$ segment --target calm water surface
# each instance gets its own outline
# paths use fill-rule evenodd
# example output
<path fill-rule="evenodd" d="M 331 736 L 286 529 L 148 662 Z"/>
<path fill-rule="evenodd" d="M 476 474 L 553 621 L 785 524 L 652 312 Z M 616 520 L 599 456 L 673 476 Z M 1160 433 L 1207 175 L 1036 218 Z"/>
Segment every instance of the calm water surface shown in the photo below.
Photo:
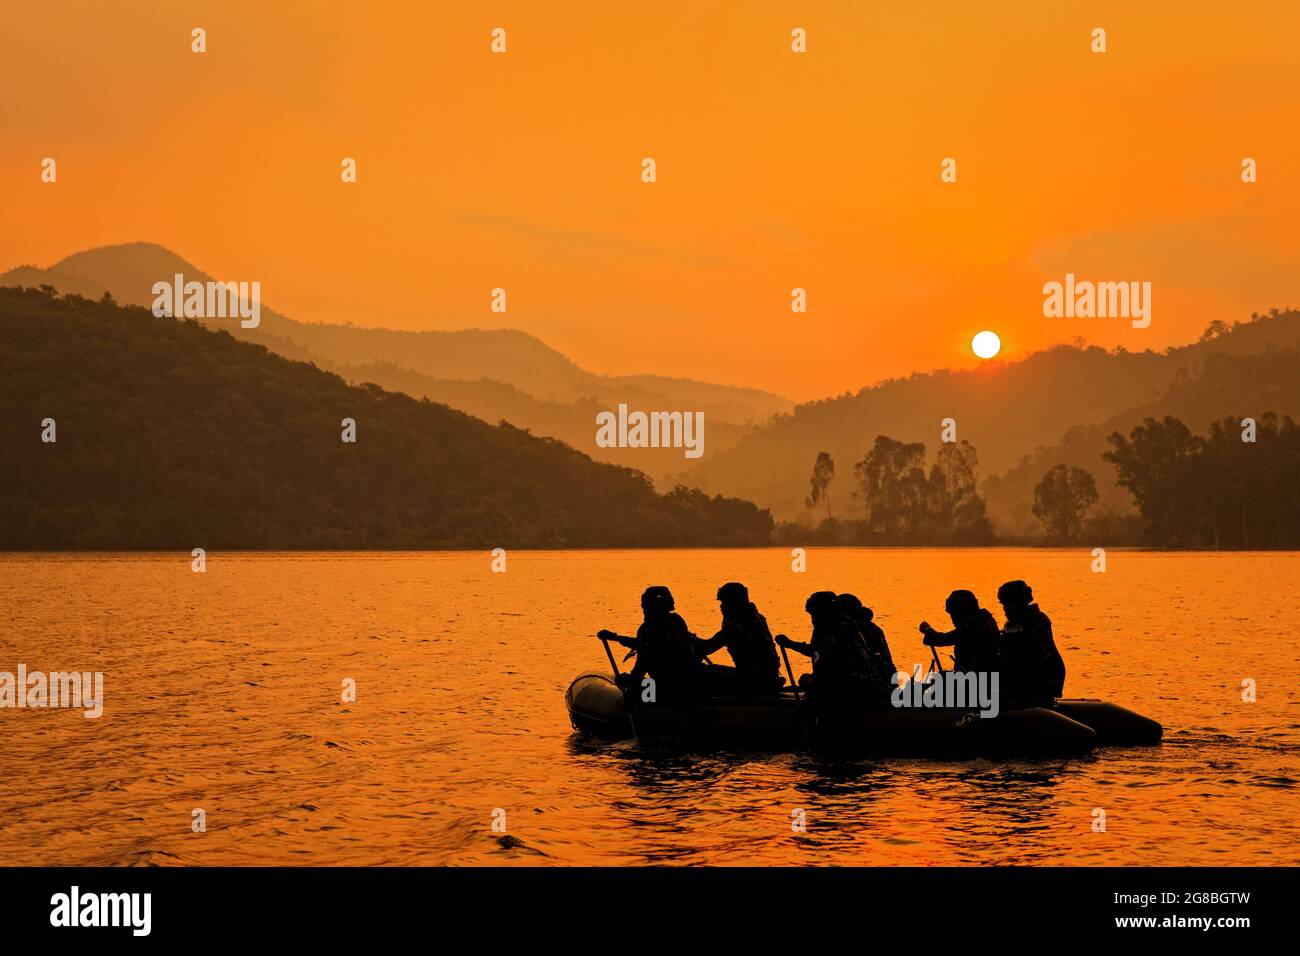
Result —
<path fill-rule="evenodd" d="M 806 574 L 792 574 L 788 550 L 733 551 L 510 553 L 507 574 L 492 574 L 487 553 L 210 555 L 206 574 L 191 573 L 189 555 L 0 556 L 0 670 L 103 670 L 106 694 L 104 717 L 89 721 L 74 711 L 0 709 L 0 834 L 7 864 L 1045 864 L 1295 864 L 1300 862 L 1297 598 L 1300 556 L 1110 553 L 1108 573 L 1092 574 L 1087 550 L 812 550 Z M 943 598 L 953 587 L 971 587 L 991 606 L 996 585 L 1014 576 L 1027 578 L 1052 619 L 1068 668 L 1067 695 L 1105 697 L 1163 722 L 1167 741 L 1159 748 L 1104 750 L 1081 760 L 958 763 L 892 760 L 831 766 L 801 755 L 672 756 L 575 740 L 561 699 L 570 677 L 605 661 L 593 632 L 603 626 L 630 633 L 645 584 L 667 583 L 695 632 L 710 635 L 717 625 L 716 585 L 742 579 L 775 629 L 806 640 L 805 596 L 815 589 L 854 590 L 875 608 L 900 667 L 924 661 L 917 621 L 943 622 Z M 356 703 L 339 700 L 344 678 L 357 682 Z M 794 809 L 806 811 L 807 833 L 790 832 Z M 190 831 L 195 807 L 207 814 L 207 833 Z M 1242 702 L 1241 683 L 1256 680 L 1258 701 Z M 491 832 L 496 809 L 505 810 L 507 835 Z M 1094 808 L 1106 811 L 1106 832 L 1093 832 Z"/>

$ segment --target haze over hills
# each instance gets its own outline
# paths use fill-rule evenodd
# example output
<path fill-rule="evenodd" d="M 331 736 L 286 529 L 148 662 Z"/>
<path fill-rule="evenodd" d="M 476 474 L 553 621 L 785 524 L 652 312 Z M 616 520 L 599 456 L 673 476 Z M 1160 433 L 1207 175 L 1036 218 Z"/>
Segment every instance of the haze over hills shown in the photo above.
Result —
<path fill-rule="evenodd" d="M 518 331 L 407 332 L 298 322 L 264 306 L 261 327 L 244 331 L 232 320 L 213 319 L 211 324 L 287 357 L 310 361 L 353 382 L 369 382 L 448 405 L 490 422 L 504 421 L 562 441 L 596 458 L 641 469 L 666 486 L 677 480 L 719 494 L 755 501 L 783 520 L 812 520 L 804 504 L 811 467 L 819 451 L 830 451 L 838 468 L 831 495 L 837 517 L 856 518 L 861 507 L 852 499 L 853 467 L 880 434 L 937 448 L 942 420 L 955 419 L 958 438 L 975 445 L 989 515 L 999 532 L 1027 536 L 1039 530 L 1029 511 L 1036 482 L 1055 463 L 1077 464 L 1094 474 L 1103 504 L 1128 510 L 1130 497 L 1115 485 L 1113 469 L 1100 458 L 1112 430 L 1128 431 L 1146 416 L 1176 415 L 1197 431 L 1222 415 L 1274 412 L 1299 416 L 1293 350 L 1300 345 L 1300 313 L 1288 311 L 1213 329 L 1202 341 L 1156 353 L 1061 345 L 1010 363 L 994 361 L 972 370 L 918 373 L 798 407 L 762 391 L 653 375 L 606 377 L 588 372 L 533 337 Z M 23 267 L 0 275 L 0 285 L 44 283 L 95 299 L 107 290 L 117 301 L 151 305 L 153 283 L 177 272 L 202 282 L 210 278 L 159 245 L 137 243 L 80 252 L 45 270 Z M 622 401 L 641 409 L 705 411 L 707 425 L 704 457 L 694 464 L 685 460 L 680 449 L 601 449 L 594 446 L 594 416 Z"/>
<path fill-rule="evenodd" d="M 472 379 L 491 377 L 537 393 L 594 377 L 536 339 L 516 330 L 473 330 L 412 332 L 307 323 L 293 320 L 262 302 L 260 327 L 253 329 L 232 328 L 230 320 L 215 319 L 208 322 L 243 339 L 267 345 L 277 352 L 280 341 L 289 341 L 303 354 L 334 363 L 392 362 L 433 377 Z M 97 248 L 70 255 L 46 269 L 23 266 L 0 275 L 0 284 L 35 286 L 45 282 L 59 290 L 97 299 L 106 290 L 118 303 L 150 307 L 154 300 L 152 285 L 180 273 L 187 279 L 207 283 L 215 278 L 164 247 L 152 243 L 138 242 Z"/>
<path fill-rule="evenodd" d="M 596 415 L 611 407 L 590 397 L 561 402 L 538 399 L 509 384 L 488 379 L 474 380 L 436 379 L 387 363 L 371 363 L 359 366 L 337 365 L 331 369 L 349 381 L 374 382 L 388 389 L 446 404 L 492 423 L 503 421 L 522 425 L 535 434 L 556 438 L 598 459 L 639 469 L 660 480 L 681 470 L 685 460 L 681 448 L 599 448 L 592 446 Z M 713 454 L 733 445 L 754 426 L 733 424 L 706 411 L 705 454 Z M 662 394 L 632 388 L 618 394 L 634 408 L 656 407 L 652 403 L 664 401 Z M 688 407 L 708 409 L 702 402 Z"/>
<path fill-rule="evenodd" d="M 1231 327 L 1211 339 L 1159 353 L 1059 346 L 1011 363 L 992 362 L 970 371 L 936 371 L 879 383 L 854 394 L 801 405 L 743 437 L 735 447 L 705 458 L 680 474 L 683 479 L 710 491 L 743 496 L 771 508 L 778 519 L 808 518 L 804 503 L 813 462 L 820 451 L 829 451 L 838 467 L 831 495 L 841 517 L 854 517 L 858 506 L 851 500 L 852 466 L 863 457 L 877 434 L 936 448 L 943 418 L 957 421 L 957 437 L 971 442 L 978 451 L 981 478 L 987 479 L 1015 468 L 1025 456 L 1055 445 L 1073 428 L 1128 421 L 1142 409 L 1155 409 L 1171 387 L 1213 355 L 1241 356 L 1300 346 L 1300 313 L 1292 311 Z M 989 515 L 1003 526 L 1023 517 L 1040 474 L 1035 463 L 1013 480 L 989 484 Z M 1250 395 L 1226 396 L 1210 418 L 1232 413 Z M 1089 471 L 1109 481 L 1109 469 L 1102 462 L 1089 460 Z M 1278 364 L 1267 364 L 1267 374 L 1284 375 Z M 1194 416 L 1187 423 L 1197 430 L 1207 425 Z M 1295 414 L 1294 407 L 1257 408 Z M 1049 455 L 1040 464 L 1054 464 Z"/>
<path fill-rule="evenodd" d="M 515 329 L 416 332 L 301 322 L 262 305 L 260 326 L 246 330 L 230 319 L 205 320 L 208 324 L 293 359 L 311 361 L 350 380 L 376 384 L 445 403 L 491 422 L 505 420 L 539 434 L 559 438 L 596 458 L 635 465 L 653 476 L 682 469 L 683 459 L 679 449 L 605 449 L 595 446 L 595 414 L 625 402 L 633 409 L 703 411 L 707 422 L 706 453 L 713 453 L 731 445 L 752 424 L 793 407 L 787 399 L 756 389 L 719 385 L 657 375 L 605 376 L 589 372 L 531 335 Z M 180 273 L 188 280 L 207 282 L 214 278 L 158 244 L 139 242 L 98 248 L 73 254 L 45 269 L 25 265 L 0 274 L 0 285 L 52 286 L 60 291 L 97 299 L 108 291 L 118 303 L 151 307 L 154 283 Z"/>

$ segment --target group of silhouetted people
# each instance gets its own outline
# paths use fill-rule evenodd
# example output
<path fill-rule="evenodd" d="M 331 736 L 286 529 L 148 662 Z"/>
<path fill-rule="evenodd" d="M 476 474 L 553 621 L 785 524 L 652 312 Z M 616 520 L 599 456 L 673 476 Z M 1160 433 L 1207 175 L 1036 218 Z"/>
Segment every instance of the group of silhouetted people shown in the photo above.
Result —
<path fill-rule="evenodd" d="M 712 697 L 775 696 L 785 684 L 777 647 L 809 656 L 813 671 L 798 681 L 809 707 L 822 714 L 858 707 L 886 705 L 898 678 L 884 631 L 874 622 L 874 612 L 853 594 L 822 591 L 811 594 L 804 605 L 813 625 L 809 641 L 803 643 L 772 632 L 742 583 L 730 582 L 718 588 L 722 624 L 711 639 L 694 636 L 676 609 L 668 587 L 649 586 L 640 597 L 644 618 L 633 639 L 603 629 L 598 636 L 630 648 L 636 659 L 631 671 L 617 678 L 624 689 L 639 687 L 647 675 L 654 681 L 656 702 L 688 704 Z M 1051 622 L 1033 601 L 1032 589 L 1022 580 L 1002 584 L 997 593 L 1007 623 L 1001 627 L 970 590 L 954 590 L 944 604 L 954 629 L 942 633 L 923 620 L 919 626 L 926 647 L 953 647 L 953 669 L 962 672 L 997 672 L 1007 707 L 1051 706 L 1064 690 L 1065 666 L 1054 641 Z M 713 664 L 706 656 L 726 648 L 733 665 Z"/>
<path fill-rule="evenodd" d="M 975 595 L 967 590 L 955 590 L 949 596 L 944 606 L 954 625 L 953 631 L 941 632 L 922 621 L 923 644 L 933 647 L 953 646 L 954 670 L 965 672 L 999 672 L 1010 704 L 1024 706 L 1050 706 L 1063 692 L 1065 665 L 1055 643 L 1050 620 L 1034 601 L 1031 588 L 1022 579 L 1004 583 L 998 590 L 997 597 L 1007 622 L 1000 630 L 991 612 L 981 607 Z"/>
<path fill-rule="evenodd" d="M 598 636 L 633 649 L 637 660 L 631 672 L 620 676 L 622 685 L 638 685 L 647 674 L 656 684 L 657 699 L 671 702 L 688 701 L 704 696 L 770 696 L 778 693 L 784 683 L 772 635 L 765 619 L 750 600 L 745 586 L 735 582 L 723 585 L 717 592 L 722 618 L 721 628 L 708 640 L 696 637 L 677 613 L 671 592 L 664 586 L 647 587 L 640 600 L 644 618 L 634 638 L 627 638 L 603 629 Z M 731 667 L 703 663 L 707 654 L 725 648 L 734 662 Z"/>

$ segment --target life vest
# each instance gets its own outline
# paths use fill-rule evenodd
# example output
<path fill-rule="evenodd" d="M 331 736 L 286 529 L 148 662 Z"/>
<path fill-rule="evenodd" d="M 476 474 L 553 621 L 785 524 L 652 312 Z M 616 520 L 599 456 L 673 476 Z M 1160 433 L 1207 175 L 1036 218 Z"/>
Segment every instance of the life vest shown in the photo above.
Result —
<path fill-rule="evenodd" d="M 999 670 L 1002 662 L 999 652 L 1000 634 L 995 620 L 989 610 L 981 608 L 974 619 L 958 626 L 954 646 L 954 668 L 959 671 L 991 672 Z"/>
<path fill-rule="evenodd" d="M 1008 673 L 1009 688 L 1015 696 L 1034 703 L 1047 703 L 1062 695 L 1065 676 L 1065 666 L 1054 641 L 1050 619 L 1034 604 L 1030 604 L 1019 621 L 1009 620 L 1001 632 L 1000 651 Z"/>
<path fill-rule="evenodd" d="M 637 666 L 642 669 L 658 684 L 670 691 L 688 691 L 692 689 L 699 669 L 693 647 L 693 639 L 685 622 L 678 614 L 672 613 L 663 618 L 643 621 L 637 632 Z"/>
<path fill-rule="evenodd" d="M 780 667 L 774 640 L 765 619 L 751 602 L 743 618 L 728 622 L 724 621 L 722 630 L 726 635 L 724 646 L 729 652 L 738 673 L 747 678 L 770 680 L 779 675 Z"/>

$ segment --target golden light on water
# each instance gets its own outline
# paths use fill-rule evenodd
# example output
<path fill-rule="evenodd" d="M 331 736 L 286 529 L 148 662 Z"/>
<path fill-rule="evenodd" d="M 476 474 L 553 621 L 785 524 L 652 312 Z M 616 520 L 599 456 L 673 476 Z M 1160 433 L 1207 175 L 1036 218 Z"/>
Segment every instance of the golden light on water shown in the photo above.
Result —
<path fill-rule="evenodd" d="M 982 359 L 988 359 L 997 355 L 1001 348 L 1001 342 L 999 336 L 994 332 L 986 330 L 978 333 L 972 338 L 971 347 L 975 355 Z"/>

